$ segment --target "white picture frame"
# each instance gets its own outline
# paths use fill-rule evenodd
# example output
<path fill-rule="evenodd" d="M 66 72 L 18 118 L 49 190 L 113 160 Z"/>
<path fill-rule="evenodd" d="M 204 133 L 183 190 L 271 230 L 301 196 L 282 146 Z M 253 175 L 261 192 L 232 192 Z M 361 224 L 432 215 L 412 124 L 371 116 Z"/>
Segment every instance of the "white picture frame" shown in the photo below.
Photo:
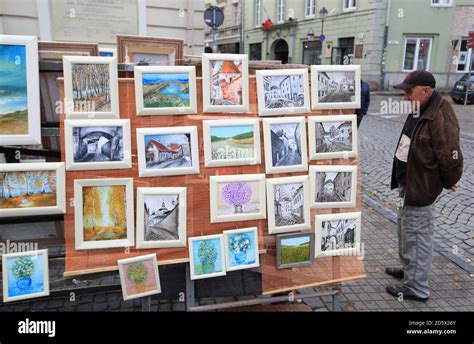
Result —
<path fill-rule="evenodd" d="M 256 80 L 258 104 L 258 110 L 259 116 L 288 115 L 300 114 L 310 112 L 309 78 L 307 69 L 280 69 L 276 70 L 256 70 Z M 287 102 L 293 102 L 289 106 L 281 107 L 268 107 L 266 103 L 266 96 L 265 92 L 268 90 L 274 89 L 273 93 L 277 93 L 276 89 L 281 89 L 281 83 L 288 79 L 286 78 L 280 81 L 279 86 L 272 86 L 269 79 L 273 77 L 280 78 L 285 76 L 290 77 L 290 82 L 295 77 L 300 76 L 302 81 L 298 91 L 303 93 L 303 105 L 299 106 L 295 106 L 296 99 L 286 98 Z M 274 102 L 278 99 L 283 99 L 277 94 L 272 94 L 271 96 L 276 98 L 271 101 Z M 289 97 L 293 97 L 291 93 Z M 301 99 L 300 95 L 297 99 Z"/>
<path fill-rule="evenodd" d="M 136 192 L 137 194 L 137 203 L 136 212 L 137 216 L 136 239 L 136 248 L 139 249 L 160 248 L 181 247 L 186 247 L 187 209 L 186 187 L 138 187 Z M 146 231 L 145 230 L 145 196 L 177 196 L 178 202 L 174 209 L 169 209 L 169 205 L 165 205 L 170 212 L 171 218 L 167 216 L 170 219 L 167 223 L 173 220 L 177 221 L 177 226 L 178 239 L 163 240 L 145 240 Z M 175 209 L 178 215 L 174 215 Z M 165 221 L 166 219 L 161 220 Z"/>
<path fill-rule="evenodd" d="M 161 293 L 161 286 L 156 254 L 149 254 L 125 259 L 118 260 L 117 262 L 121 284 L 122 292 L 123 297 L 124 301 L 154 295 Z M 154 283 L 154 289 L 135 294 L 131 294 L 129 288 L 127 288 L 126 278 L 128 278 L 128 273 L 125 272 L 125 267 L 129 264 L 142 263 L 145 262 L 149 262 L 148 265 L 152 265 L 155 276 L 152 280 Z"/>
<path fill-rule="evenodd" d="M 64 111 L 66 119 L 118 119 L 119 117 L 118 78 L 117 65 L 117 61 L 116 57 L 88 56 L 64 56 L 63 59 L 64 81 Z M 108 69 L 110 94 L 110 111 L 96 111 L 95 103 L 90 101 L 83 101 L 84 109 L 87 111 L 76 111 L 74 103 L 73 82 L 73 64 L 98 65 L 103 64 L 108 65 Z"/>
<path fill-rule="evenodd" d="M 270 118 L 263 119 L 264 140 L 265 168 L 267 174 L 272 174 L 298 172 L 308 171 L 308 167 L 306 129 L 306 124 L 305 117 L 293 117 Z M 301 163 L 296 165 L 285 165 L 294 159 L 293 156 L 299 156 Z M 278 137 L 279 130 L 283 132 L 282 138 Z M 299 127 L 299 138 L 295 132 Z M 274 125 L 277 132 L 271 131 Z M 275 164 L 280 166 L 273 166 Z M 295 126 L 295 129 L 291 126 Z"/>
<path fill-rule="evenodd" d="M 335 256 L 357 256 L 361 254 L 361 212 L 351 212 L 349 213 L 327 214 L 315 215 L 315 251 L 314 249 L 315 258 Z M 354 219 L 355 228 L 354 247 L 346 247 L 329 250 L 322 250 L 323 226 L 323 222 L 333 221 L 350 220 Z M 341 237 L 337 235 L 333 235 L 336 241 L 337 246 L 337 240 Z M 325 240 L 326 244 L 327 240 Z"/>
<path fill-rule="evenodd" d="M 269 234 L 276 234 L 301 231 L 311 228 L 309 197 L 309 185 L 308 176 L 303 176 L 297 176 L 267 179 L 267 193 L 268 215 L 268 230 Z M 290 194 L 294 188 L 287 190 L 282 189 L 280 192 L 279 206 L 278 212 L 281 212 L 281 214 L 277 214 L 277 208 L 275 210 L 276 198 L 274 192 L 276 186 L 283 185 L 292 185 L 290 184 L 302 185 L 302 190 L 297 189 L 293 194 L 287 197 L 293 197 L 290 201 L 284 199 L 288 196 L 285 194 Z M 297 217 L 303 217 L 302 222 L 294 224 L 277 226 L 277 219 L 277 215 L 282 219 L 278 219 L 278 221 L 285 222 L 285 217 L 293 220 Z M 299 216 L 295 216 L 293 207 L 290 209 L 288 203 L 294 203 L 290 206 L 301 204 L 297 209 Z M 283 208 L 280 200 L 284 200 L 286 204 Z M 285 192 L 283 195 L 280 193 Z"/>
<path fill-rule="evenodd" d="M 199 174 L 200 170 L 199 152 L 197 126 L 185 126 L 183 127 L 140 128 L 136 128 L 137 146 L 137 151 L 139 174 L 140 177 L 165 176 L 195 174 Z M 177 159 L 185 159 L 188 165 L 189 157 L 191 161 L 191 166 L 181 167 L 147 168 L 147 159 L 154 159 L 153 164 L 166 164 Z M 175 143 L 179 146 L 174 152 L 166 145 L 151 139 L 151 137 L 165 136 L 169 134 L 171 140 L 178 135 L 178 140 L 184 140 L 188 143 L 181 144 Z M 146 138 L 150 136 L 149 142 L 152 140 L 160 144 L 154 144 L 148 148 L 151 152 L 149 158 L 148 156 Z M 164 149 L 164 154 L 162 154 L 160 149 Z M 166 148 L 160 147 L 164 145 Z M 184 134 L 186 138 L 182 137 Z M 192 146 L 189 148 L 189 144 Z"/>
<path fill-rule="evenodd" d="M 12 186 L 11 181 L 5 181 L 4 177 L 8 178 L 8 173 L 19 172 L 28 172 L 51 171 L 55 172 L 56 205 L 52 206 L 48 205 L 36 207 L 14 208 L 0 208 L 0 218 L 8 217 L 44 215 L 57 214 L 64 214 L 66 210 L 65 179 L 65 163 L 12 163 L 10 164 L 0 164 L 0 190 L 5 186 L 4 184 Z M 52 187 L 48 185 L 49 179 L 46 179 L 42 187 L 50 189 Z M 19 193 L 19 188 L 14 186 L 12 192 Z M 1 190 L 2 200 L 5 195 L 5 190 Z M 26 195 L 19 195 L 18 197 L 23 197 Z M 40 195 L 45 196 L 43 192 Z"/>
<path fill-rule="evenodd" d="M 75 234 L 75 250 L 86 250 L 123 247 L 133 247 L 135 242 L 134 219 L 134 211 L 133 178 L 106 178 L 104 179 L 78 179 L 74 180 L 74 194 L 75 204 L 74 208 Z M 125 218 L 126 228 L 126 239 L 94 240 L 84 240 L 84 236 L 85 232 L 84 227 L 84 203 L 83 187 L 101 187 L 103 186 L 125 186 L 125 202 L 124 207 L 126 219 Z"/>
<path fill-rule="evenodd" d="M 245 54 L 216 54 L 202 53 L 202 84 L 203 106 L 203 112 L 212 113 L 244 113 L 249 111 L 249 93 L 248 70 L 248 56 Z M 211 76 L 210 65 L 212 61 L 237 61 L 241 64 L 240 76 L 241 82 L 240 93 L 241 99 L 240 104 L 220 105 L 211 104 Z M 238 69 L 236 69 L 234 74 L 236 74 L 236 78 L 232 78 L 230 81 L 237 79 Z M 228 80 L 225 76 L 224 79 Z M 236 68 L 234 63 L 234 69 Z"/>
<path fill-rule="evenodd" d="M 229 222 L 266 219 L 266 213 L 265 180 L 265 174 L 245 174 L 242 175 L 211 176 L 209 181 L 210 195 L 210 211 L 211 223 Z M 237 196 L 233 198 L 231 194 L 234 191 L 238 191 L 241 196 Z M 219 198 L 219 192 L 220 188 L 219 184 L 226 184 L 222 188 L 221 193 Z M 246 202 L 242 204 L 235 204 L 235 201 L 242 201 L 246 199 Z M 219 208 L 219 204 L 223 205 L 225 203 L 229 204 L 226 209 L 224 205 Z M 245 214 L 244 209 L 253 209 Z M 234 186 L 229 186 L 226 191 L 227 185 L 236 185 Z M 231 213 L 234 205 L 234 213 Z M 258 211 L 253 211 L 255 209 Z"/>
<path fill-rule="evenodd" d="M 27 132 L 23 133 L 18 133 L 18 127 L 16 124 L 17 132 L 7 134 L 3 131 L 0 131 L 0 142 L 4 145 L 39 145 L 42 143 L 41 138 L 40 94 L 39 87 L 38 43 L 37 37 L 33 36 L 7 35 L 0 35 L 0 46 L 25 46 L 24 52 L 26 60 L 25 70 L 26 76 L 26 88 Z M 15 65 L 22 64 L 21 55 L 15 55 Z M 21 110 L 14 108 L 9 116 L 20 116 L 16 113 Z M 25 120 L 16 118 L 16 121 L 25 122 Z M 4 124 L 0 120 L 0 129 Z M 19 86 L 16 79 L 14 86 Z M 2 103 L 2 109 L 7 105 Z M 5 115 L 2 110 L 2 116 Z M 2 71 L 6 74 L 8 72 Z M 6 63 L 3 59 L 2 62 Z"/>
<path fill-rule="evenodd" d="M 336 115 L 332 116 L 308 116 L 308 130 L 309 152 L 309 159 L 312 160 L 330 159 L 341 158 L 346 159 L 356 157 L 358 153 L 358 140 L 357 117 L 356 115 Z M 350 122 L 350 126 L 351 130 L 350 134 L 351 138 L 347 139 L 351 142 L 351 149 L 338 152 L 326 151 L 328 152 L 318 152 L 318 147 L 324 145 L 325 147 L 328 143 L 321 141 L 326 139 L 317 138 L 326 133 L 321 131 L 325 129 L 323 123 L 337 123 L 339 122 L 344 122 L 340 125 L 345 125 L 345 128 L 337 127 L 338 130 L 342 131 L 343 137 L 348 134 L 346 122 Z M 320 122 L 322 127 L 315 128 Z M 336 141 L 340 143 L 340 140 Z"/>
<path fill-rule="evenodd" d="M 205 167 L 219 167 L 228 166 L 251 165 L 257 165 L 261 163 L 260 131 L 260 123 L 258 119 L 224 119 L 220 120 L 203 120 L 203 139 L 204 147 Z M 252 126 L 253 134 L 253 157 L 247 158 L 213 159 L 213 156 L 217 153 L 213 151 L 213 144 L 212 140 L 213 134 L 213 128 L 243 127 Z M 230 141 L 225 147 L 223 145 L 220 149 L 227 151 L 229 150 L 229 146 L 234 139 L 229 136 L 229 138 L 221 141 Z M 233 135 L 229 131 L 229 133 L 222 132 L 223 135 Z M 244 153 L 243 151 L 239 152 L 231 153 L 232 154 Z M 240 148 L 238 147 L 232 149 L 238 150 Z"/>
<path fill-rule="evenodd" d="M 223 240 L 223 234 L 218 234 L 216 235 L 211 235 L 196 237 L 192 237 L 188 238 L 189 255 L 190 267 L 190 279 L 193 280 L 225 276 L 227 272 L 226 270 L 225 255 Z M 194 251 L 194 242 L 203 241 L 213 241 L 215 240 L 219 240 L 216 250 L 217 258 L 220 258 L 219 261 L 221 269 L 218 271 L 214 268 L 215 272 L 203 273 L 198 273 L 196 268 L 198 263 L 195 258 Z M 218 253 L 220 249 L 220 254 Z"/>
<path fill-rule="evenodd" d="M 361 90 L 361 72 L 360 65 L 311 65 L 311 99 L 312 103 L 311 110 L 334 109 L 355 109 L 360 108 Z M 329 95 L 329 83 L 331 79 L 326 73 L 339 73 L 354 73 L 354 99 L 350 101 L 325 102 L 321 102 L 319 98 L 319 74 L 321 74 L 321 81 L 324 85 L 327 81 L 328 90 L 326 95 Z M 344 87 L 348 84 L 342 86 L 334 80 L 334 85 L 333 89 Z"/>
<path fill-rule="evenodd" d="M 3 290 L 3 301 L 4 303 L 21 300 L 30 299 L 46 296 L 50 295 L 49 277 L 49 273 L 48 250 L 47 249 L 32 251 L 2 254 L 2 268 Z M 42 278 L 43 290 L 38 292 L 34 292 L 27 294 L 13 296 L 9 288 L 10 280 L 9 274 L 10 270 L 8 260 L 16 258 L 25 258 L 28 257 L 33 257 L 34 259 L 38 259 L 38 264 L 41 264 L 42 272 L 34 276 Z M 30 278 L 30 288 L 35 281 L 35 277 L 31 282 L 33 275 L 28 277 L 21 277 L 24 278 Z M 37 269 L 35 265 L 33 272 Z M 13 275 L 15 279 L 20 280 L 17 278 Z"/>
<path fill-rule="evenodd" d="M 66 171 L 88 170 L 117 169 L 128 169 L 132 167 L 131 148 L 130 119 L 117 119 L 113 120 L 64 120 Z M 112 160 L 108 161 L 97 161 L 75 162 L 75 156 L 76 148 L 80 151 L 82 144 L 82 140 L 77 140 L 75 132 L 74 128 L 110 128 L 117 128 L 121 127 L 122 139 L 122 145 L 121 150 L 122 159 L 116 161 Z M 109 142 L 111 148 L 114 140 L 120 133 L 104 131 L 104 135 L 94 144 L 91 147 L 98 150 L 101 139 L 102 141 L 102 147 Z M 90 143 L 84 147 L 87 148 L 86 155 L 83 159 L 88 159 Z M 95 132 L 91 131 L 86 136 Z M 91 154 L 90 156 L 97 154 L 97 152 Z M 99 152 L 100 155 L 106 155 Z M 78 145 L 81 141 L 81 146 Z M 75 145 L 77 141 L 77 148 Z M 79 130 L 83 131 L 84 129 Z"/>
<path fill-rule="evenodd" d="M 321 208 L 325 209 L 330 208 L 356 208 L 357 184 L 357 165 L 314 165 L 310 167 L 309 175 L 310 185 L 311 208 Z M 322 186 L 323 190 L 318 190 L 317 175 L 319 173 L 329 173 L 333 174 L 337 172 L 336 176 L 332 176 L 331 183 L 323 182 L 328 184 L 327 189 L 325 184 Z M 340 198 L 341 192 L 344 198 L 350 195 L 350 201 L 322 201 L 322 199 L 333 199 Z M 344 179 L 344 174 L 339 178 L 339 173 L 351 173 L 350 180 L 350 190 L 347 190 L 347 178 Z M 336 190 L 336 184 L 340 186 L 337 188 L 342 190 Z M 328 189 L 326 195 L 322 194 Z M 316 200 L 321 199 L 321 202 Z M 336 178 L 339 180 L 336 182 Z"/>
<path fill-rule="evenodd" d="M 244 228 L 232 230 L 227 230 L 223 231 L 224 241 L 224 247 L 226 267 L 226 271 L 234 271 L 253 268 L 260 266 L 258 240 L 258 227 L 251 227 L 249 228 Z M 230 245 L 229 241 L 233 237 L 240 234 L 247 234 L 250 233 L 249 246 L 253 246 L 251 254 L 254 259 L 253 263 L 246 260 L 249 256 L 247 253 L 245 259 L 238 263 L 237 260 L 233 260 L 231 256 L 231 250 L 233 249 Z M 235 243 L 235 245 L 240 246 L 238 242 Z M 236 248 L 237 251 L 241 251 L 240 248 Z"/>
<path fill-rule="evenodd" d="M 182 115 L 197 114 L 196 82 L 196 74 L 194 66 L 134 66 L 134 80 L 135 90 L 136 108 L 137 116 L 156 115 Z M 189 106 L 169 107 L 145 107 L 144 104 L 143 76 L 147 74 L 187 74 L 189 82 Z"/>

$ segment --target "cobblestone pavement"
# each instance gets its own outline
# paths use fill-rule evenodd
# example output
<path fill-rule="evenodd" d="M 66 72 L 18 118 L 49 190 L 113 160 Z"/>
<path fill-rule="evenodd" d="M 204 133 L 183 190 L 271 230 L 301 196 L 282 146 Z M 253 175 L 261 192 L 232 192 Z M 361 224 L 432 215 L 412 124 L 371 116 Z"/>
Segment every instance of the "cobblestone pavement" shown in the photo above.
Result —
<path fill-rule="evenodd" d="M 378 115 L 369 115 L 377 111 L 376 107 L 372 102 L 369 114 L 363 120 L 359 129 L 362 192 L 375 200 L 381 205 L 396 211 L 397 191 L 390 191 L 390 179 L 394 152 L 406 115 L 389 115 L 382 117 Z M 435 204 L 438 213 L 435 236 L 440 247 L 454 254 L 473 267 L 474 265 L 474 142 L 464 134 L 461 140 L 461 146 L 464 156 L 465 164 L 463 176 L 458 184 L 460 188 L 455 192 L 444 190 Z M 460 126 L 464 133 L 474 133 L 474 122 L 461 119 L 468 116 L 473 110 L 463 107 L 458 113 L 460 120 Z M 375 104 L 380 104 L 382 98 L 378 97 L 374 100 Z"/>

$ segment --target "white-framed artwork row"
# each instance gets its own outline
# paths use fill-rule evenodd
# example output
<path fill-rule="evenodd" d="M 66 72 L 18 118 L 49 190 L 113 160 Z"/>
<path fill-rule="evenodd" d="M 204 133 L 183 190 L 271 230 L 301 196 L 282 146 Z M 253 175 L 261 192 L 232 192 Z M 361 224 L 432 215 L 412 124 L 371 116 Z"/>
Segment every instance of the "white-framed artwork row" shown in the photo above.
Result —
<path fill-rule="evenodd" d="M 134 234 L 134 213 L 133 178 L 108 178 L 106 179 L 78 179 L 74 180 L 74 195 L 75 203 L 74 207 L 75 227 L 75 246 L 76 250 L 101 249 L 107 248 L 128 247 L 134 246 L 135 241 Z M 100 208 L 100 212 L 95 210 Z"/>
<path fill-rule="evenodd" d="M 161 288 L 159 272 L 157 261 L 156 254 L 147 254 L 149 255 L 138 256 L 130 258 L 118 260 L 117 262 L 121 283 L 123 297 L 124 301 L 139 298 L 149 296 L 161 293 Z"/>
<path fill-rule="evenodd" d="M 260 130 L 259 119 L 225 119 L 221 120 L 203 120 L 203 139 L 204 147 L 205 167 L 211 167 L 233 166 L 244 165 L 256 165 L 261 163 Z"/>
<path fill-rule="evenodd" d="M 361 78 L 360 65 L 311 65 L 311 98 L 312 104 L 311 108 L 314 110 L 329 109 L 355 109 L 360 108 Z"/>
<path fill-rule="evenodd" d="M 203 112 L 214 113 L 218 112 L 233 113 L 244 113 L 249 111 L 249 94 L 248 71 L 248 56 L 244 54 L 212 54 L 204 53 L 202 56 L 202 84 L 203 106 Z"/>
<path fill-rule="evenodd" d="M 263 133 L 265 148 L 265 168 L 267 174 L 298 172 L 308 171 L 307 145 L 306 134 L 306 126 L 305 117 L 293 117 L 272 118 L 267 118 L 263 119 Z"/>
<path fill-rule="evenodd" d="M 186 187 L 139 187 L 137 190 L 137 210 L 136 247 L 139 249 L 176 247 L 186 247 L 186 226 L 187 216 Z"/>
<path fill-rule="evenodd" d="M 357 165 L 316 165 L 310 167 L 309 175 L 310 183 L 311 208 L 356 208 L 357 174 Z"/>
<path fill-rule="evenodd" d="M 2 261 L 3 297 L 3 302 L 9 302 L 48 296 L 50 291 L 49 280 L 48 249 L 41 250 L 2 254 Z"/>
<path fill-rule="evenodd" d="M 199 174 L 200 169 L 197 126 L 186 126 L 184 127 L 139 128 L 136 130 L 137 144 L 137 150 L 139 174 L 140 177 L 164 176 L 194 174 Z"/>
<path fill-rule="evenodd" d="M 245 174 L 243 175 L 236 175 L 214 176 L 210 176 L 210 211 L 211 223 L 266 219 L 265 174 Z"/>
<path fill-rule="evenodd" d="M 256 79 L 258 103 L 258 108 L 259 116 L 286 115 L 300 114 L 310 112 L 310 99 L 308 69 L 281 69 L 279 70 L 260 70 L 256 71 Z"/>
<path fill-rule="evenodd" d="M 121 169 L 132 168 L 130 128 L 130 119 L 117 119 L 115 120 L 64 120 L 65 136 L 66 170 L 70 171 L 75 170 Z"/>
<path fill-rule="evenodd" d="M 308 176 L 292 176 L 294 177 L 272 178 L 267 180 L 268 227 L 269 234 L 275 234 L 300 231 L 309 229 L 311 225 L 310 218 L 309 183 Z"/>
<path fill-rule="evenodd" d="M 114 57 L 88 56 L 63 56 L 64 83 L 64 110 L 66 119 L 119 119 L 118 77 L 117 66 L 117 59 Z"/>
<path fill-rule="evenodd" d="M 1 67 L 0 80 L 0 85 L 1 89 L 0 96 L 0 141 L 2 145 L 41 145 L 41 128 L 39 78 L 38 55 L 38 42 L 37 37 L 31 36 L 7 35 L 0 35 L 0 63 Z"/>
<path fill-rule="evenodd" d="M 65 213 L 66 208 L 65 183 L 65 163 L 16 163 L 6 164 L 0 164 L 0 218 L 5 217 L 30 216 L 38 215 L 61 214 Z"/>
<path fill-rule="evenodd" d="M 226 271 L 233 271 L 252 268 L 260 266 L 259 258 L 258 235 L 258 227 L 252 227 L 250 228 L 244 228 L 232 230 L 227 230 L 223 231 L 224 241 L 224 247 L 226 267 Z"/>
<path fill-rule="evenodd" d="M 315 258 L 333 256 L 356 256 L 361 254 L 361 212 L 351 212 L 349 213 L 327 214 L 315 215 Z"/>
<path fill-rule="evenodd" d="M 211 235 L 196 237 L 192 237 L 188 239 L 189 257 L 190 263 L 190 279 L 193 280 L 223 276 L 227 273 L 226 269 L 224 245 L 223 242 L 224 238 L 222 234 L 217 235 Z"/>
<path fill-rule="evenodd" d="M 135 94 L 137 116 L 150 115 L 188 115 L 197 113 L 196 84 L 196 74 L 194 66 L 134 66 L 134 72 Z"/>
<path fill-rule="evenodd" d="M 358 150 L 358 144 L 357 115 L 335 115 L 333 116 L 308 116 L 308 123 L 309 159 L 314 160 L 341 158 L 346 159 L 357 156 Z"/>

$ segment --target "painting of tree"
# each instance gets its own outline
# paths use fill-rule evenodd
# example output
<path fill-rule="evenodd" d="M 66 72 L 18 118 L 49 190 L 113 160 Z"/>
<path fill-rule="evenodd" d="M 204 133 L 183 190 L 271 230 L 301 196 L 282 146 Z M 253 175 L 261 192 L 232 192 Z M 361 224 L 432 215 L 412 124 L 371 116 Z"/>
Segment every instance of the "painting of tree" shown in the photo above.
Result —
<path fill-rule="evenodd" d="M 110 79 L 109 64 L 72 64 L 72 81 L 73 95 L 74 111 L 80 112 L 85 111 L 89 112 L 93 111 L 102 112 L 107 112 L 111 111 L 110 86 Z"/>

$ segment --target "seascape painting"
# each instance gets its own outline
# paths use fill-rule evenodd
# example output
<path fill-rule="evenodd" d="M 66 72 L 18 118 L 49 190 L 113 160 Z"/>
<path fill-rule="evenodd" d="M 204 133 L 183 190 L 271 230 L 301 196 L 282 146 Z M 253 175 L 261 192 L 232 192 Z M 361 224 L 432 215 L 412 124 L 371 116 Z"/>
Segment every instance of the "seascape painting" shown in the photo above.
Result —
<path fill-rule="evenodd" d="M 108 112 L 112 111 L 111 98 L 111 80 L 109 64 L 99 63 L 73 63 L 71 68 L 72 70 L 72 97 L 75 112 Z"/>
<path fill-rule="evenodd" d="M 189 73 L 142 73 L 143 95 L 143 108 L 177 107 L 190 107 Z"/>

